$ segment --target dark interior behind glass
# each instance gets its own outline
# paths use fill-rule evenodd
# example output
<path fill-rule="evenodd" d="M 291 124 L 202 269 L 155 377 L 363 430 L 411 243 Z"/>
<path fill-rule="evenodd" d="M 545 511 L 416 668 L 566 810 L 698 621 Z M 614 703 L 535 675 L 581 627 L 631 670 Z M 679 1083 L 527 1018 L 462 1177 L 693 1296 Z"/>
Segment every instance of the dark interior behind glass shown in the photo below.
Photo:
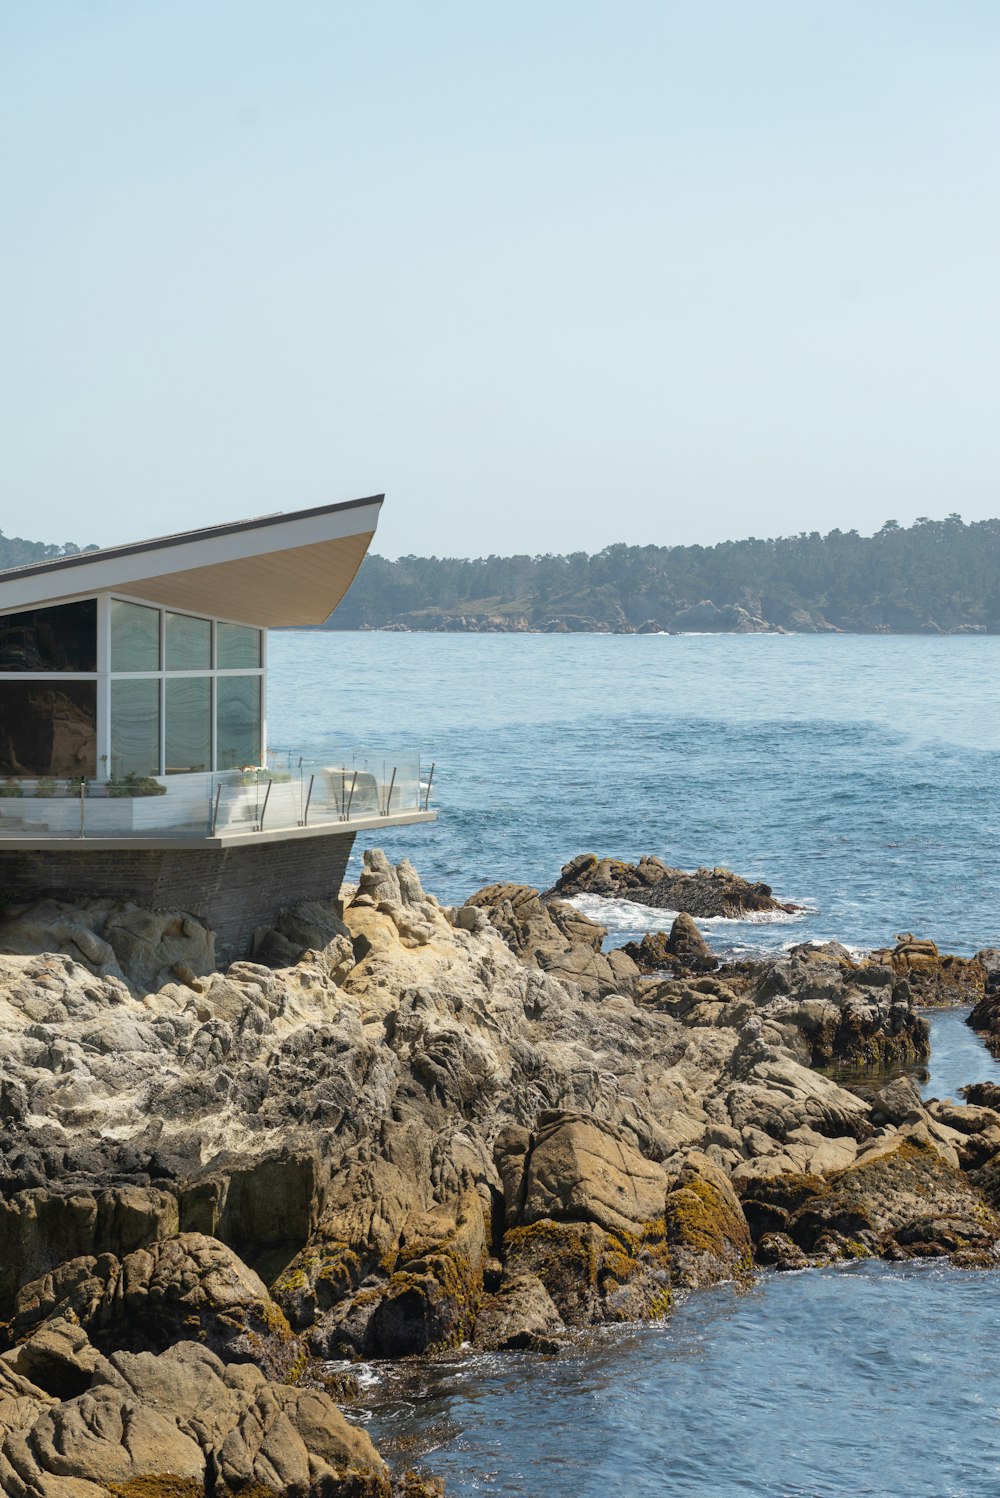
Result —
<path fill-rule="evenodd" d="M 97 606 L 95 598 L 73 603 L 0 615 L 0 672 L 95 672 L 97 668 Z"/>
<path fill-rule="evenodd" d="M 0 681 L 0 775 L 70 778 L 96 776 L 96 682 L 9 681 Z"/>

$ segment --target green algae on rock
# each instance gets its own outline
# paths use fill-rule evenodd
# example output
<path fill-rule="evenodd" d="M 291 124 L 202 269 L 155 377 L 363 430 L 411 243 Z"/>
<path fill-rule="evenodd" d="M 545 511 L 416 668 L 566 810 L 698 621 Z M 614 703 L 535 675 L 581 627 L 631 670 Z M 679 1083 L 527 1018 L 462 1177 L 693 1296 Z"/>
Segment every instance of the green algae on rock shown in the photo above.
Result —
<path fill-rule="evenodd" d="M 698 1289 L 724 1280 L 747 1281 L 753 1276 L 753 1248 L 750 1231 L 743 1209 L 728 1177 L 713 1161 L 699 1151 L 692 1151 L 687 1156 L 665 1202 L 665 1236 L 669 1246 L 672 1282 L 676 1288 Z"/>

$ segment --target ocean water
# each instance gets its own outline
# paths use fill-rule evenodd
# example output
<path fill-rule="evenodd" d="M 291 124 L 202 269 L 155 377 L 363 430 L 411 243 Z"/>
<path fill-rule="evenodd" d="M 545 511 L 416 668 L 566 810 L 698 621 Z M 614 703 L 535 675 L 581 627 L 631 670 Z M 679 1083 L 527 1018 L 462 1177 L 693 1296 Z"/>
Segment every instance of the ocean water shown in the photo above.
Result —
<path fill-rule="evenodd" d="M 723 863 L 807 908 L 791 919 L 704 923 L 704 934 L 721 954 L 776 953 L 801 940 L 834 938 L 867 949 L 909 929 L 963 955 L 1000 941 L 1000 638 L 459 636 L 282 632 L 271 637 L 269 735 L 272 746 L 418 747 L 434 774 L 437 826 L 387 832 L 380 840 L 392 857 L 411 856 L 430 891 L 452 903 L 496 879 L 551 885 L 564 861 L 584 850 L 633 860 L 647 851 L 681 867 Z M 454 1355 L 439 1361 L 367 1367 L 360 1417 L 390 1459 L 445 1476 L 448 1494 L 538 1498 L 983 1498 L 1000 1493 L 1000 1273 L 862 1263 L 843 1269 L 761 1277 L 746 1294 L 725 1286 L 686 1298 L 666 1324 L 582 1334 L 562 1357 Z M 955 1096 L 962 1083 L 997 1078 L 998 1066 L 956 1012 L 932 1016 L 932 1058 L 924 1095 Z M 666 923 L 670 916 L 622 902 L 582 901 L 617 943 Z"/>
<path fill-rule="evenodd" d="M 584 850 L 631 860 L 649 852 L 678 867 L 723 864 L 807 908 L 801 915 L 768 921 L 707 922 L 703 934 L 723 954 L 778 951 L 800 940 L 833 938 L 869 949 L 908 929 L 966 956 L 1000 936 L 1000 637 L 708 636 L 537 636 L 288 632 L 270 636 L 269 740 L 272 746 L 418 747 L 428 768 L 435 763 L 433 801 L 442 814 L 436 827 L 389 831 L 378 839 L 394 857 L 411 856 L 430 891 L 451 903 L 498 879 L 549 887 L 567 860 Z M 621 902 L 582 902 L 607 925 L 614 944 L 669 923 L 669 914 Z"/>
<path fill-rule="evenodd" d="M 581 1336 L 570 1351 L 552 1359 L 525 1354 L 452 1356 L 431 1364 L 376 1365 L 367 1371 L 367 1429 L 389 1459 L 443 1475 L 450 1498 L 487 1493 L 512 1498 L 992 1498 L 1000 1489 L 1000 1304 L 996 1275 L 931 1265 L 894 1267 L 865 1262 L 848 1268 L 763 1276 L 744 1294 L 726 1286 L 688 1296 L 663 1327 L 625 1327 Z"/>

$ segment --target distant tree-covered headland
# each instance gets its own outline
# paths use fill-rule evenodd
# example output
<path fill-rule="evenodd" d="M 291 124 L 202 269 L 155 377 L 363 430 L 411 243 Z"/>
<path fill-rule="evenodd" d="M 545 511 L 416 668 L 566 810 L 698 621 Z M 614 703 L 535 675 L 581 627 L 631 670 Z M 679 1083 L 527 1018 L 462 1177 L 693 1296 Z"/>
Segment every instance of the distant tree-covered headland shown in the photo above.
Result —
<path fill-rule="evenodd" d="M 12 568 L 79 553 L 83 550 L 89 551 L 97 549 L 93 544 L 82 547 L 71 541 L 60 544 L 55 544 L 26 540 L 19 537 L 9 537 L 0 530 L 0 569 Z"/>
<path fill-rule="evenodd" d="M 872 537 L 836 530 L 768 539 L 751 538 L 709 546 L 610 546 L 596 554 L 490 556 L 474 559 L 405 556 L 393 562 L 376 555 L 367 557 L 347 597 L 328 622 L 328 628 L 472 631 L 591 631 L 625 633 L 654 631 L 932 633 L 1000 632 L 1000 518 L 966 524 L 956 513 L 943 520 L 921 518 L 907 528 L 890 519 Z"/>

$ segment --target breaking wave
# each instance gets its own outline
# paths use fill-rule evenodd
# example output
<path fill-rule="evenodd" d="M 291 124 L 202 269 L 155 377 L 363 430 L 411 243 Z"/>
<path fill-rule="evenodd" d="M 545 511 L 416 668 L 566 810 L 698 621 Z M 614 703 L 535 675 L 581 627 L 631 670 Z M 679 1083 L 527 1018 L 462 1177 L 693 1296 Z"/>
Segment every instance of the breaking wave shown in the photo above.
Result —
<path fill-rule="evenodd" d="M 580 894 L 567 901 L 589 918 L 606 927 L 610 936 L 622 932 L 650 932 L 668 929 L 679 912 L 671 909 L 651 907 L 620 898 L 611 898 L 590 894 Z M 808 900 L 797 900 L 802 908 L 794 913 L 780 912 L 749 912 L 739 917 L 695 917 L 697 927 L 713 927 L 722 935 L 745 926 L 765 926 L 799 925 L 818 913 L 818 905 Z"/>

